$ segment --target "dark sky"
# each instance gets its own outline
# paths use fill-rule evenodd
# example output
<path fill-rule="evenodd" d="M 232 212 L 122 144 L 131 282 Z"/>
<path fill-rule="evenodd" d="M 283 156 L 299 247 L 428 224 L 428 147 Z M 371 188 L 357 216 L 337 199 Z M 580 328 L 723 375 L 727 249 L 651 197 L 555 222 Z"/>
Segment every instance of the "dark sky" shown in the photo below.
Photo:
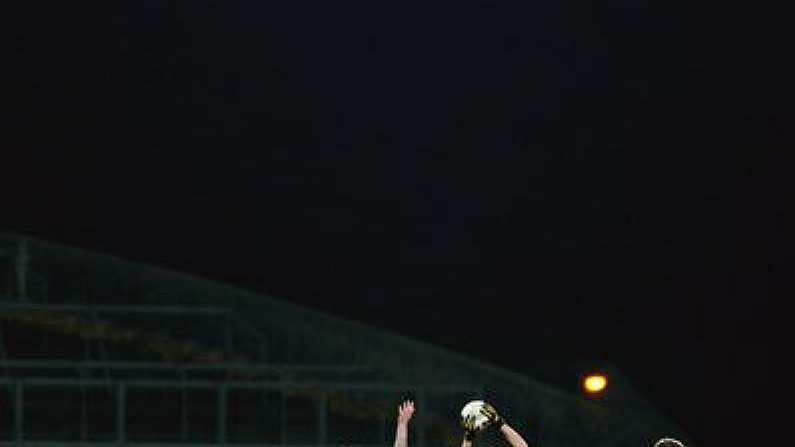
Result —
<path fill-rule="evenodd" d="M 754 359 L 753 386 L 730 397 L 740 402 L 766 378 L 767 347 L 756 326 L 767 303 L 765 248 L 751 240 L 771 230 L 762 220 L 774 202 L 761 192 L 770 167 L 745 153 L 785 147 L 784 125 L 793 115 L 773 99 L 785 83 L 784 28 L 774 15 L 669 2 L 619 1 L 496 2 L 492 1 L 393 2 L 209 1 L 174 2 L 141 0 L 134 2 L 28 2 L 12 7 L 2 29 L 12 49 L 3 55 L 5 150 L 2 166 L 6 229 L 225 281 L 450 347 L 567 387 L 582 365 L 612 363 L 624 369 L 642 391 L 698 439 L 720 436 L 720 418 L 733 416 L 731 405 L 717 405 L 715 389 L 746 374 L 740 355 Z M 473 325 L 488 336 L 460 344 Z"/>

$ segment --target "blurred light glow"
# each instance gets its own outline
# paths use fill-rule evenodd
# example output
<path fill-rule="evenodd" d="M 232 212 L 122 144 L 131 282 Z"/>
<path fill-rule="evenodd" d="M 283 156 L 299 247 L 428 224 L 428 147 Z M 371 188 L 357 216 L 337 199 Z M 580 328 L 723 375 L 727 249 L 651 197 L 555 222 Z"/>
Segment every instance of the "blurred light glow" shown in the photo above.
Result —
<path fill-rule="evenodd" d="M 596 373 L 598 374 L 590 374 L 585 377 L 582 384 L 583 388 L 586 393 L 593 394 L 599 393 L 605 390 L 607 383 L 607 378 L 605 375 Z"/>

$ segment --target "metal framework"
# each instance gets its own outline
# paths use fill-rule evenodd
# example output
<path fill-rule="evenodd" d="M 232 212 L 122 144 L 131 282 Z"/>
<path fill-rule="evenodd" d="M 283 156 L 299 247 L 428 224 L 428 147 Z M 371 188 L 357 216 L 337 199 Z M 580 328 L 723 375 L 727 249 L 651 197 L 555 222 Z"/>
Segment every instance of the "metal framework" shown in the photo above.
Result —
<path fill-rule="evenodd" d="M 229 396 L 233 391 L 276 392 L 283 399 L 292 392 L 306 392 L 314 406 L 315 427 L 306 427 L 308 432 L 316 437 L 313 446 L 329 444 L 329 424 L 328 420 L 329 406 L 333 396 L 341 392 L 372 392 L 388 394 L 411 392 L 417 401 L 423 401 L 429 393 L 475 394 L 482 391 L 470 388 L 440 385 L 419 387 L 409 384 L 370 383 L 356 382 L 312 382 L 308 381 L 294 382 L 221 382 L 194 380 L 179 382 L 164 380 L 131 380 L 115 381 L 84 379 L 0 379 L 0 386 L 7 389 L 12 401 L 13 424 L 9 439 L 1 440 L 4 444 L 25 445 L 85 445 L 88 441 L 95 445 L 111 445 L 111 443 L 93 442 L 88 438 L 75 442 L 38 442 L 27 439 L 30 435 L 26 429 L 26 395 L 37 390 L 66 390 L 81 392 L 88 388 L 99 388 L 112 391 L 115 419 L 115 429 L 111 437 L 114 445 L 157 445 L 130 441 L 128 429 L 128 400 L 131 392 L 170 389 L 184 394 L 188 390 L 207 390 L 215 395 L 215 445 L 235 445 L 230 443 Z M 191 442 L 188 435 L 187 414 L 188 410 L 186 400 L 180 401 L 181 423 L 178 440 L 164 434 L 160 440 L 171 444 Z M 282 414 L 278 427 L 280 443 L 274 445 L 301 445 L 290 442 L 285 423 L 286 415 Z M 418 430 L 418 445 L 426 445 L 422 430 Z M 268 445 L 255 440 L 246 444 Z"/>
<path fill-rule="evenodd" d="M 105 317 L 122 317 L 126 319 L 133 319 L 137 317 L 156 317 L 164 323 L 171 319 L 197 318 L 214 319 L 217 324 L 216 342 L 225 352 L 230 353 L 240 349 L 240 343 L 235 343 L 235 340 L 246 339 L 253 345 L 257 347 L 255 352 L 248 352 L 253 361 L 264 362 L 268 360 L 268 353 L 267 348 L 269 344 L 267 337 L 228 308 L 205 306 L 185 306 L 163 305 L 158 306 L 128 305 L 99 305 L 35 303 L 7 296 L 0 296 L 0 312 L 29 311 L 42 311 L 81 315 L 97 324 Z M 104 343 L 99 342 L 101 358 L 108 359 L 107 348 Z M 0 334 L 0 358 L 6 358 L 4 342 Z"/>
<path fill-rule="evenodd" d="M 556 389 L 534 379 L 448 350 L 297 306 L 278 299 L 203 279 L 17 235 L 0 234 L 0 315 L 8 315 L 9 332 L 0 323 L 0 445 L 54 447 L 101 446 L 248 445 L 305 447 L 323 445 L 389 445 L 393 428 L 388 422 L 399 399 L 411 396 L 424 416 L 414 422 L 411 446 L 449 446 L 461 441 L 444 438 L 447 429 L 460 439 L 456 416 L 465 398 L 494 399 L 520 427 L 538 430 L 530 443 L 547 446 L 636 447 L 657 434 L 685 439 L 689 438 L 631 387 L 618 371 L 611 371 L 611 395 L 602 402 L 590 402 L 567 390 Z M 42 321 L 23 318 L 27 315 L 51 317 L 53 324 L 76 319 L 79 332 L 31 334 Z M 193 343 L 204 356 L 192 359 L 213 364 L 194 364 L 169 354 L 171 348 L 188 347 Z M 136 338 L 136 348 L 119 342 L 119 331 L 129 328 L 154 336 Z M 41 344 L 37 349 L 26 349 L 25 340 Z M 153 349 L 152 339 L 169 349 Z"/>

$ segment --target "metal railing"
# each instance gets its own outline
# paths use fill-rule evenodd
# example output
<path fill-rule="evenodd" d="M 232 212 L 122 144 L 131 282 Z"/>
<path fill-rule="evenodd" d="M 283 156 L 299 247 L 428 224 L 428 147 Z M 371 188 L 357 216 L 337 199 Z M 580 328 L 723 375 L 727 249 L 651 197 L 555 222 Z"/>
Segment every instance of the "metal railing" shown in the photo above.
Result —
<path fill-rule="evenodd" d="M 314 445 L 326 445 L 332 440 L 330 434 L 336 428 L 332 419 L 349 416 L 343 406 L 368 401 L 370 406 L 361 407 L 367 412 L 365 418 L 359 417 L 357 423 L 373 425 L 383 429 L 399 396 L 410 393 L 424 410 L 426 419 L 443 418 L 448 409 L 436 409 L 426 398 L 430 395 L 449 395 L 457 402 L 480 394 L 482 390 L 457 386 L 434 385 L 418 387 L 412 384 L 307 381 L 241 382 L 146 380 L 59 379 L 46 378 L 12 379 L 0 379 L 0 389 L 5 389 L 11 403 L 13 422 L 5 442 L 28 445 L 37 439 L 34 431 L 28 428 L 28 410 L 43 412 L 54 421 L 63 418 L 55 413 L 78 415 L 73 421 L 47 427 L 54 431 L 44 435 L 47 442 L 58 436 L 56 428 L 64 428 L 69 432 L 65 436 L 76 442 L 96 442 L 95 421 L 89 420 L 85 399 L 70 399 L 64 402 L 60 396 L 80 396 L 92 389 L 105 391 L 107 397 L 103 411 L 113 415 L 113 427 L 104 426 L 98 436 L 119 445 L 143 441 L 179 443 L 192 442 L 189 419 L 191 411 L 188 401 L 198 391 L 208 391 L 212 409 L 203 409 L 200 418 L 214 427 L 203 427 L 204 434 L 214 434 L 214 439 L 206 441 L 224 445 L 235 439 L 250 438 L 248 444 L 267 445 L 266 427 L 283 444 L 297 444 L 290 441 L 291 436 L 298 434 L 303 438 L 314 438 Z M 277 417 L 243 426 L 231 423 L 230 408 L 245 407 L 243 401 L 270 398 L 271 410 Z M 147 424 L 147 413 L 162 414 L 147 404 L 158 401 L 155 397 L 166 390 L 171 399 L 163 400 L 174 411 L 163 421 L 175 430 L 170 432 L 158 431 Z M 302 419 L 309 419 L 301 427 L 289 426 L 285 422 L 291 419 L 291 410 L 284 408 L 287 399 L 300 400 L 305 404 L 296 410 Z M 435 446 L 444 444 L 443 439 L 430 439 L 420 422 L 418 429 L 416 446 Z M 379 433 L 380 439 L 369 439 L 374 444 L 391 436 L 391 429 Z M 447 426 L 456 426 L 456 414 L 452 413 L 443 423 Z M 139 431 L 131 431 L 128 426 L 143 416 L 143 420 L 136 421 Z M 151 429 L 144 434 L 139 430 L 142 425 Z M 129 403 L 136 396 L 138 404 Z M 370 400 L 361 397 L 363 392 Z"/>
<path fill-rule="evenodd" d="M 52 377 L 93 377 L 98 370 L 110 378 L 150 377 L 155 373 L 170 373 L 178 380 L 206 377 L 210 374 L 228 381 L 264 378 L 276 378 L 294 380 L 316 380 L 320 377 L 342 380 L 365 379 L 374 372 L 371 368 L 352 365 L 278 365 L 223 362 L 211 364 L 177 364 L 150 362 L 79 361 L 0 359 L 0 366 L 7 377 L 17 377 L 34 378 L 39 376 Z M 65 370 L 72 374 L 64 374 Z"/>
<path fill-rule="evenodd" d="M 267 352 L 258 359 L 280 364 L 321 364 L 368 365 L 385 381 L 399 381 L 411 384 L 446 383 L 481 389 L 481 396 L 495 402 L 515 420 L 538 425 L 546 439 L 578 439 L 591 445 L 620 445 L 621 439 L 640 439 L 648 433 L 659 432 L 685 439 L 686 435 L 623 380 L 618 372 L 611 372 L 611 397 L 603 402 L 591 402 L 572 392 L 555 388 L 530 377 L 487 364 L 478 359 L 352 321 L 341 319 L 270 297 L 193 276 L 128 262 L 121 259 L 24 237 L 0 234 L 0 292 L 19 302 L 52 305 L 102 306 L 131 309 L 157 307 L 169 312 L 177 305 L 199 309 L 222 309 L 233 314 L 235 328 L 250 327 L 264 338 L 257 340 L 252 334 L 246 335 L 257 348 L 265 346 Z M 535 353 L 527 352 L 528 359 Z"/>

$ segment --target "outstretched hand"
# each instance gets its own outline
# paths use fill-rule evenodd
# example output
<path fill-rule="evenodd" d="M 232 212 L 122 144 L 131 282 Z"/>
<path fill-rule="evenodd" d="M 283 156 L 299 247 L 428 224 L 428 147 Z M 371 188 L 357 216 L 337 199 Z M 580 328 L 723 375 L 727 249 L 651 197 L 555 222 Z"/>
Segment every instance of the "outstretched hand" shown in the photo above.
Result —
<path fill-rule="evenodd" d="M 465 417 L 462 420 L 462 425 L 465 430 L 470 431 L 476 431 L 476 419 L 474 416 L 470 415 Z"/>
<path fill-rule="evenodd" d="M 463 418 L 462 421 L 462 425 L 465 430 L 464 436 L 466 440 L 470 442 L 474 440 L 478 431 L 476 424 L 476 418 L 470 415 Z"/>
<path fill-rule="evenodd" d="M 486 402 L 480 410 L 480 413 L 484 415 L 489 421 L 489 426 L 493 427 L 497 429 L 501 428 L 505 423 L 502 417 L 498 413 L 496 409 L 491 405 Z"/>
<path fill-rule="evenodd" d="M 415 411 L 414 402 L 410 400 L 405 400 L 398 408 L 398 415 L 397 420 L 399 424 L 407 424 L 411 419 Z"/>

